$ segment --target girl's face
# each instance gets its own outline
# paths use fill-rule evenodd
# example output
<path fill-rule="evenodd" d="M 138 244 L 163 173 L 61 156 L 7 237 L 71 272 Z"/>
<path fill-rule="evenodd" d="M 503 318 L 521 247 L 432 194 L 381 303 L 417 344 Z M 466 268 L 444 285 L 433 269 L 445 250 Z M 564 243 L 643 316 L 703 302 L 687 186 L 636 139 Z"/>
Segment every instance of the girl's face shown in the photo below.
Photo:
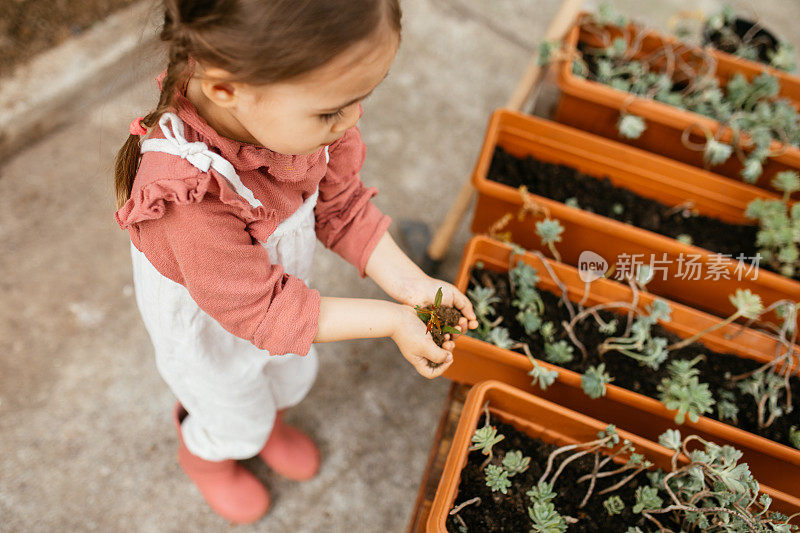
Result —
<path fill-rule="evenodd" d="M 207 81 L 214 76 L 213 69 L 208 69 L 204 80 L 200 81 L 205 97 L 216 105 L 206 109 L 204 116 L 221 134 L 241 141 L 264 146 L 278 153 L 300 155 L 311 154 L 341 138 L 348 129 L 356 125 L 360 117 L 360 104 L 386 76 L 397 52 L 399 37 L 395 31 L 380 29 L 374 36 L 354 45 L 319 69 L 295 79 L 263 86 Z"/>

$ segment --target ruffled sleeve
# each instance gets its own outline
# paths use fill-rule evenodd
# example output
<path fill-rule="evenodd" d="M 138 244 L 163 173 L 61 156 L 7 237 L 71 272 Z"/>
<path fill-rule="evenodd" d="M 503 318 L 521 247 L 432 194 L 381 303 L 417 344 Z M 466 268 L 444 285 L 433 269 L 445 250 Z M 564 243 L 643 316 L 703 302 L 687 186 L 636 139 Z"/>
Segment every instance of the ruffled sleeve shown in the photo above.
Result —
<path fill-rule="evenodd" d="M 129 200 L 115 214 L 118 225 L 123 229 L 130 229 L 133 224 L 164 217 L 166 203 L 182 205 L 201 202 L 207 193 L 211 192 L 223 203 L 230 207 L 231 211 L 251 227 L 257 240 L 265 240 L 278 224 L 276 213 L 262 206 L 254 207 L 230 188 L 224 177 L 213 169 L 203 172 L 185 160 L 170 154 L 155 152 L 147 152 L 143 156 Z"/>
<path fill-rule="evenodd" d="M 369 200 L 377 194 L 377 189 L 373 187 L 367 188 L 361 182 L 359 174 L 365 158 L 366 148 L 361 139 L 359 130 L 354 127 L 347 131 L 344 136 L 330 147 L 330 159 L 325 176 L 319 184 L 319 200 L 315 211 L 316 219 L 316 233 L 320 241 L 357 268 L 360 275 L 364 278 L 367 261 L 378 242 L 391 224 L 391 219 L 385 215 Z"/>
<path fill-rule="evenodd" d="M 271 235 L 275 225 L 275 213 L 262 207 L 254 208 L 231 190 L 220 175 L 198 171 L 179 157 L 149 152 L 144 155 L 138 178 L 142 184 L 134 188 L 131 199 L 117 214 L 118 223 L 129 230 L 133 243 L 162 275 L 186 287 L 193 300 L 225 329 L 273 355 L 293 353 L 303 355 L 307 353 L 317 332 L 320 301 L 319 293 L 311 289 L 300 279 L 285 273 L 281 265 L 271 263 L 266 250 L 258 241 L 253 228 Z"/>

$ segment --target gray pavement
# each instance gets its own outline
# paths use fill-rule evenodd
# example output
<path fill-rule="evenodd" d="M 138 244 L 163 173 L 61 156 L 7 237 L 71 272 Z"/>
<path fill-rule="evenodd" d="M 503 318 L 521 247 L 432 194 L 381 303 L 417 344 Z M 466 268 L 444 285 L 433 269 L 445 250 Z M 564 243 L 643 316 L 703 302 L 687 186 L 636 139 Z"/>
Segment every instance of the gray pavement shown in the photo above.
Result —
<path fill-rule="evenodd" d="M 38 141 L 0 167 L 0 491 L 0 531 L 218 531 L 232 527 L 211 512 L 175 462 L 175 437 L 170 418 L 173 397 L 156 372 L 152 350 L 133 299 L 127 235 L 115 225 L 111 175 L 112 160 L 131 120 L 154 105 L 156 61 L 143 59 L 129 66 L 139 72 L 138 81 L 81 114 L 81 118 Z M 389 78 L 366 104 L 362 129 L 369 151 L 362 179 L 382 190 L 375 202 L 397 221 L 408 217 L 436 225 L 449 205 L 449 197 L 468 176 L 477 155 L 490 112 L 506 101 L 559 2 L 550 0 L 404 0 L 405 26 L 402 47 Z M 305 402 L 291 411 L 287 418 L 316 437 L 325 459 L 319 477 L 302 485 L 282 480 L 254 461 L 247 462 L 270 487 L 275 501 L 270 516 L 253 526 L 235 528 L 240 531 L 365 532 L 402 531 L 407 523 L 448 386 L 446 380 L 429 381 L 417 376 L 389 340 L 362 340 L 321 346 L 322 366 L 318 382 Z M 329 296 L 383 297 L 379 289 L 327 250 L 319 249 L 314 286 Z M 708 8 L 718 1 L 624 1 L 617 4 L 658 26 L 676 9 Z M 797 41 L 791 30 L 800 16 L 796 0 L 774 0 L 761 7 L 767 24 Z M 452 280 L 467 236 L 466 220 L 459 231 L 441 276 Z"/>

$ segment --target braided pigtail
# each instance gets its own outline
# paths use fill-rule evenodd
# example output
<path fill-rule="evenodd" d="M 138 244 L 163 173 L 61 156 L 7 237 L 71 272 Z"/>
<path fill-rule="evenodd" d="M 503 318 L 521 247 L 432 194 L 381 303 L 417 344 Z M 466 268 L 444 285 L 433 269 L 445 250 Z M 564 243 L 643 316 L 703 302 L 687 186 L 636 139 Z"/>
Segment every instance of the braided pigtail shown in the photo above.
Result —
<path fill-rule="evenodd" d="M 170 42 L 169 57 L 169 63 L 165 77 L 162 83 L 161 91 L 156 109 L 145 116 L 140 122 L 143 126 L 149 129 L 157 125 L 161 116 L 172 108 L 176 89 L 184 83 L 188 74 L 189 57 L 184 43 L 179 34 L 179 28 L 173 15 L 167 9 L 164 26 L 160 35 L 161 40 Z M 132 132 L 118 152 L 115 162 L 115 189 L 117 209 L 121 208 L 130 197 L 134 180 L 139 166 L 141 154 L 140 136 Z"/>

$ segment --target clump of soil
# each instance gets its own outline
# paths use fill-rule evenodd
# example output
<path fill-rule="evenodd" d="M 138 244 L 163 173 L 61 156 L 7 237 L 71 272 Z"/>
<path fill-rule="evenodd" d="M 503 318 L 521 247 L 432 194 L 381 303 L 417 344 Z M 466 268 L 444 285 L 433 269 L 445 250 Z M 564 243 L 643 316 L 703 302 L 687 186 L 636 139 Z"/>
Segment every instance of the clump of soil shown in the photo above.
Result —
<path fill-rule="evenodd" d="M 608 337 L 600 331 L 595 320 L 588 319 L 576 324 L 575 335 L 587 348 L 587 357 L 584 361 L 579 350 L 575 348 L 573 360 L 558 366 L 583 374 L 589 366 L 605 363 L 607 372 L 614 378 L 613 384 L 655 399 L 659 398 L 658 386 L 663 378 L 668 377 L 668 362 L 674 359 L 692 359 L 701 354 L 705 357 L 695 366 L 700 372 L 699 381 L 708 384 L 715 400 L 719 403 L 721 391 L 730 391 L 734 396 L 734 402 L 739 409 L 737 421 L 721 420 L 741 429 L 790 446 L 790 427 L 797 424 L 797 418 L 792 414 L 779 417 L 767 428 L 758 428 L 757 406 L 752 396 L 743 393 L 729 377 L 750 372 L 761 366 L 758 362 L 731 354 L 715 352 L 709 349 L 700 341 L 670 352 L 668 359 L 656 370 L 641 365 L 636 361 L 618 351 L 609 351 L 601 357 L 595 348 Z M 511 303 L 513 298 L 508 275 L 475 268 L 471 280 L 477 279 L 483 286 L 493 287 L 500 301 L 494 305 L 497 317 L 502 317 L 501 326 L 507 328 L 511 338 L 528 344 L 534 357 L 544 359 L 544 340 L 538 332 L 529 336 L 516 319 L 517 310 Z M 543 289 L 538 290 L 544 302 L 543 322 L 558 324 L 571 321 L 569 314 L 558 295 Z M 794 412 L 800 411 L 800 379 L 794 376 L 790 380 Z M 682 339 L 658 324 L 652 327 L 652 336 L 666 338 L 670 344 Z M 627 317 L 601 309 L 598 313 L 605 322 L 615 318 L 620 326 L 617 335 L 623 332 Z M 565 331 L 559 327 L 554 341 L 565 339 L 572 346 Z M 715 405 L 712 412 L 704 415 L 720 421 Z M 470 281 L 470 288 L 474 287 L 474 280 Z M 781 403 L 786 401 L 782 396 Z"/>
<path fill-rule="evenodd" d="M 486 485 L 484 472 L 480 467 L 486 457 L 478 450 L 470 452 L 467 463 L 461 473 L 461 478 L 455 505 L 478 496 L 482 502 L 464 507 L 458 514 L 465 522 L 469 531 L 518 533 L 530 531 L 532 525 L 526 508 L 532 505 L 526 492 L 535 486 L 546 467 L 547 457 L 557 446 L 535 439 L 492 417 L 490 422 L 505 438 L 493 447 L 493 464 L 500 465 L 506 452 L 513 450 L 519 450 L 531 459 L 528 470 L 511 478 L 512 484 L 506 495 L 492 491 Z M 595 458 L 590 454 L 579 458 L 568 464 L 557 479 L 554 490 L 560 494 L 553 501 L 557 511 L 564 516 L 576 518 L 579 522 L 569 525 L 569 532 L 623 532 L 629 527 L 640 526 L 646 531 L 650 529 L 646 519 L 632 511 L 635 501 L 635 491 L 641 485 L 649 485 L 646 474 L 642 473 L 615 492 L 626 503 L 622 514 L 610 516 L 603 506 L 603 501 L 611 495 L 598 495 L 599 491 L 618 482 L 620 478 L 614 476 L 598 479 L 594 493 L 583 509 L 577 508 L 587 491 L 587 483 L 577 483 L 578 478 L 592 471 Z M 458 533 L 460 524 L 454 516 L 449 516 L 446 525 L 449 532 Z"/>
<path fill-rule="evenodd" d="M 445 306 L 439 306 L 438 313 L 442 322 L 442 326 L 449 326 L 455 328 L 462 317 L 462 313 L 453 307 Z M 435 343 L 440 347 L 442 346 L 445 341 L 445 333 L 433 327 L 430 332 Z"/>

